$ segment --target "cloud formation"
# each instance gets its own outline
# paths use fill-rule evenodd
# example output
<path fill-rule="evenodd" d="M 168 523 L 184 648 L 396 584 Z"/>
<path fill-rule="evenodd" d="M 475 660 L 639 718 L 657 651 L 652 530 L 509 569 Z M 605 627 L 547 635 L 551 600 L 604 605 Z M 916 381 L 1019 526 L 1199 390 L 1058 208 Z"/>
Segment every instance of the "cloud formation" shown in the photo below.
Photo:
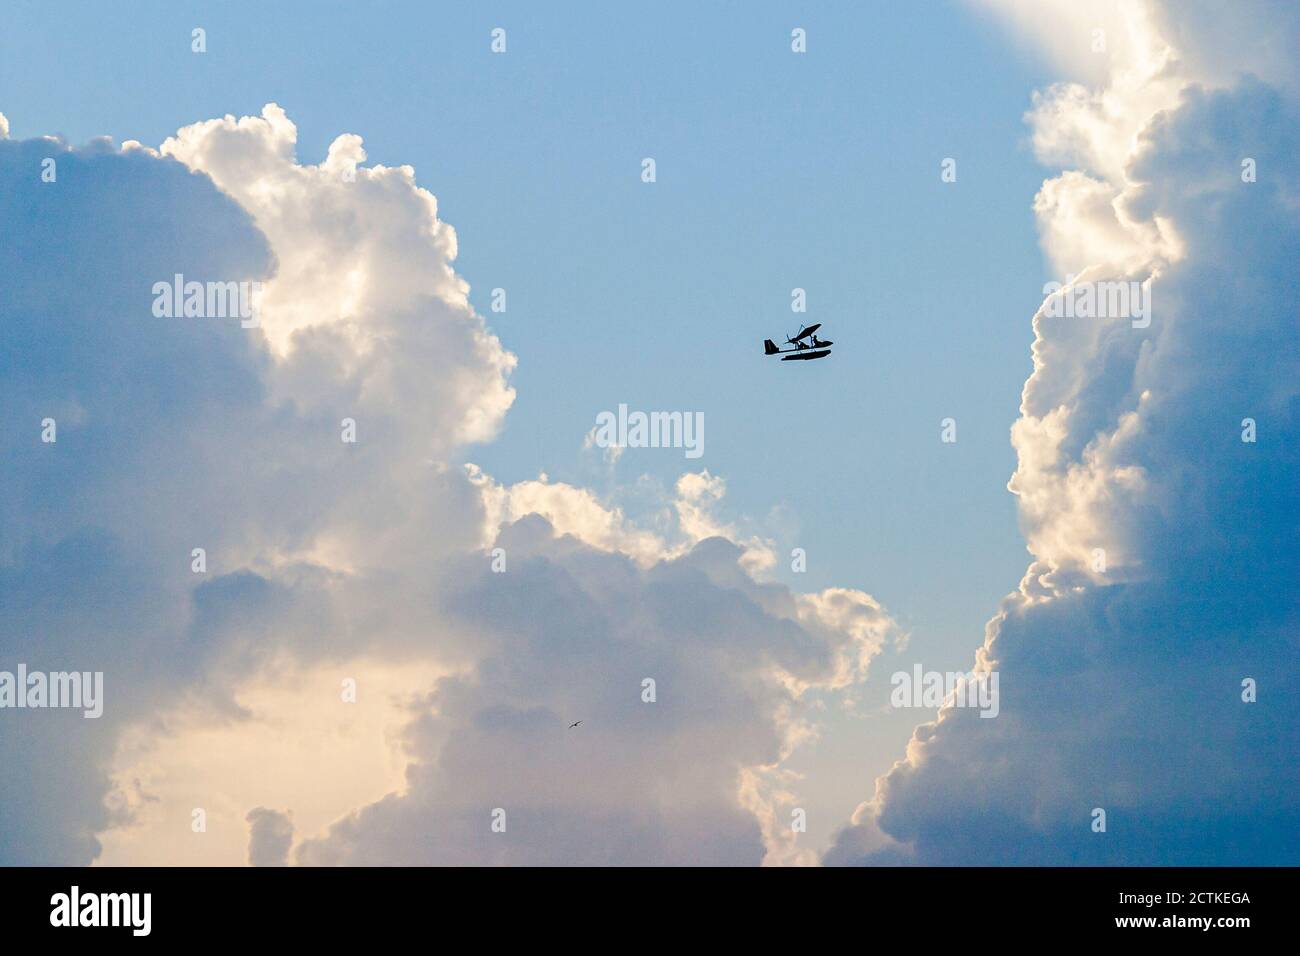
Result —
<path fill-rule="evenodd" d="M 250 826 L 248 860 L 249 866 L 286 866 L 294 832 L 292 820 L 288 814 L 258 806 L 249 812 L 246 819 Z"/>
<path fill-rule="evenodd" d="M 812 715 L 804 691 L 855 678 L 891 632 L 891 622 L 875 603 L 857 591 L 805 600 L 782 586 L 756 583 L 741 566 L 742 549 L 728 539 L 707 538 L 682 555 L 642 568 L 627 554 L 596 549 L 571 536 L 559 536 L 545 519 L 533 514 L 505 527 L 496 542 L 510 561 L 506 573 L 494 573 L 484 561 L 450 590 L 447 603 L 458 626 L 473 629 L 479 658 L 472 672 L 442 679 L 416 714 L 406 736 L 412 758 L 406 789 L 362 810 L 298 850 L 304 863 L 761 863 L 767 851 L 760 822 L 739 796 L 758 794 L 762 779 L 809 730 Z M 491 828 L 496 810 L 504 813 L 504 831 Z"/>
<path fill-rule="evenodd" d="M 161 153 L 101 140 L 75 150 L 58 139 L 0 140 L 0 226 L 7 238 L 0 256 L 6 288 L 0 307 L 0 395 L 6 408 L 4 494 L 0 498 L 0 652 L 8 661 L 105 672 L 106 717 L 83 726 L 21 714 L 22 727 L 0 740 L 6 766 L 0 812 L 0 855 L 6 862 L 83 863 L 99 852 L 96 834 L 119 820 L 104 803 L 115 742 L 124 728 L 180 705 L 232 714 L 232 686 L 286 649 L 318 658 L 406 642 L 425 627 L 416 611 L 404 622 L 385 621 L 384 568 L 409 573 L 435 527 L 440 548 L 474 547 L 482 531 L 480 497 L 464 475 L 441 460 L 462 443 L 491 437 L 512 397 L 505 380 L 513 362 L 447 277 L 455 241 L 406 172 L 359 172 L 350 187 L 383 194 L 362 234 L 326 172 L 297 164 L 289 145 L 293 128 L 273 106 L 270 120 L 245 121 L 229 139 L 221 122 L 180 133 L 187 166 Z M 243 329 L 237 319 L 154 317 L 151 286 L 178 273 L 196 281 L 266 281 L 268 328 Z M 322 307 L 317 322 L 300 321 L 278 348 L 270 335 L 288 328 L 278 301 L 300 301 L 320 289 L 320 277 L 296 271 L 300 259 L 322 260 L 358 235 L 356 313 L 367 334 Z M 265 206 L 280 209 L 269 237 L 255 217 L 269 214 L 251 199 L 246 209 L 198 166 L 242 168 Z M 340 441 L 343 419 L 356 421 L 358 442 Z M 54 181 L 39 177 L 47 158 L 54 162 Z M 426 362 L 436 343 L 444 358 Z"/>
<path fill-rule="evenodd" d="M 1300 783 L 1293 753 L 1300 713 L 1292 688 L 1300 675 L 1295 570 L 1300 564 L 1294 496 L 1300 453 L 1300 365 L 1295 348 L 1295 307 L 1283 290 L 1294 287 L 1300 220 L 1296 189 L 1297 117 L 1293 84 L 1240 75 L 1204 57 L 1247 49 L 1250 33 L 1295 34 L 1300 27 L 1294 9 L 1271 11 L 1284 25 L 1234 10 L 1216 17 L 1199 5 L 1189 22 L 1161 4 L 1117 6 L 1128 41 L 1099 91 L 1062 83 L 1038 97 L 1029 117 L 1043 161 L 1078 165 L 1045 183 L 1035 202 L 1045 253 L 1064 280 L 1149 280 L 1153 304 L 1150 328 L 1136 329 L 1128 319 L 1058 318 L 1043 307 L 1034 318 L 1034 366 L 1011 437 L 1020 461 L 1010 482 L 1033 563 L 986 629 L 976 668 L 1001 673 L 1001 715 L 994 721 L 951 707 L 917 730 L 907 750 L 826 857 L 831 863 L 1212 864 L 1225 857 L 1242 864 L 1294 863 L 1300 850 Z M 1188 23 L 1213 22 L 1224 43 L 1187 42 Z M 1243 680 L 1258 684 L 1258 703 L 1243 701 Z M 1096 807 L 1108 813 L 1105 833 L 1092 831 Z M 1258 423 L 1257 441 L 1242 441 L 1247 418 Z M 1257 181 L 1242 176 L 1247 157 L 1258 165 Z"/>
<path fill-rule="evenodd" d="M 686 474 L 658 506 L 656 527 L 639 527 L 588 490 L 545 479 L 503 486 L 462 458 L 497 432 L 514 396 L 507 379 L 515 361 L 471 308 L 453 267 L 456 239 L 410 168 L 366 167 L 359 137 L 340 136 L 318 166 L 298 161 L 294 124 L 272 103 L 259 116 L 196 122 L 155 149 L 103 140 L 75 149 L 56 139 L 0 142 L 0 229 L 17 239 L 0 249 L 6 294 L 0 301 L 0 397 L 9 411 L 0 510 L 0 656 L 40 667 L 105 671 L 105 718 L 75 723 L 60 714 L 25 715 L 21 731 L 0 738 L 0 862 L 90 863 L 111 832 L 117 861 L 129 858 L 129 838 L 176 820 L 191 841 L 190 808 L 208 807 L 217 840 L 239 793 L 250 829 L 249 862 L 284 863 L 293 837 L 284 791 L 256 788 L 270 720 L 295 733 L 313 724 L 282 717 L 298 710 L 335 722 L 353 705 L 330 672 L 352 676 L 359 701 L 383 693 L 408 768 L 403 789 L 350 811 L 324 832 L 301 832 L 297 862 L 770 862 L 806 859 L 789 835 L 787 753 L 816 732 L 821 696 L 851 689 L 895 630 L 887 614 L 864 592 L 840 588 L 806 596 L 762 580 L 772 546 L 717 517 L 726 486 L 710 473 Z M 218 317 L 159 318 L 151 313 L 154 282 L 262 282 L 257 327 Z M 193 748 L 238 740 L 212 767 L 194 765 Z M 414 694 L 390 673 L 431 676 Z M 33 174 L 52 155 L 59 174 L 52 184 Z M 57 442 L 40 441 L 44 418 L 57 420 Z M 490 829 L 496 807 L 509 818 L 504 833 Z M 215 767 L 241 778 L 223 787 Z"/>

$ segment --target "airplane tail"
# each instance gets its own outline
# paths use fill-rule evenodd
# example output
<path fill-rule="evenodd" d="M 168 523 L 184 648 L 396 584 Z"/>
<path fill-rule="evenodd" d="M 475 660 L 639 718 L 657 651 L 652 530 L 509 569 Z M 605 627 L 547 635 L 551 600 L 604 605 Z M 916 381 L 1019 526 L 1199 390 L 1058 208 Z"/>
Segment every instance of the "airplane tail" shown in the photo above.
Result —
<path fill-rule="evenodd" d="M 780 350 L 771 339 L 765 339 L 764 342 L 765 354 L 768 355 L 777 354 Z"/>

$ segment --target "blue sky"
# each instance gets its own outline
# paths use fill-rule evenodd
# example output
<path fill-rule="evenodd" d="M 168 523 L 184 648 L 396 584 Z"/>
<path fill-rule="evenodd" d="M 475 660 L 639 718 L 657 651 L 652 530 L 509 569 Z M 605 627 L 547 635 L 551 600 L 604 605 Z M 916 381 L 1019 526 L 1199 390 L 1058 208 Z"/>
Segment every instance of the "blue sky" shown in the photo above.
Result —
<path fill-rule="evenodd" d="M 1212 170 L 1249 152 L 1285 171 L 1288 141 L 1252 119 L 1293 100 L 1295 72 L 1202 4 L 1178 21 L 1160 1 L 1041 13 L 1021 2 L 664 5 L 204 3 L 44 4 L 18 0 L 0 28 L 0 111 L 8 119 L 15 184 L 45 146 L 16 142 L 50 134 L 77 148 L 102 135 L 154 149 L 192 123 L 280 106 L 295 126 L 297 164 L 275 165 L 217 123 L 161 152 L 211 177 L 215 188 L 177 179 L 156 154 L 132 153 L 128 176 L 92 149 L 67 156 L 57 189 L 100 198 L 102 221 L 81 226 L 67 210 L 40 220 L 85 276 L 106 260 L 125 289 L 165 271 L 169 244 L 131 217 L 141 202 L 156 202 L 176 229 L 176 257 L 256 271 L 272 260 L 252 235 L 256 219 L 299 307 L 332 310 L 334 286 L 311 284 L 311 267 L 371 275 L 375 340 L 395 349 L 359 386 L 329 330 L 294 357 L 269 358 L 236 339 L 176 333 L 196 404 L 157 426 L 196 436 L 176 457 L 176 486 L 118 516 L 93 511 L 162 454 L 128 448 L 60 475 L 69 496 L 87 472 L 104 488 L 72 517 L 13 531 L 0 554 L 28 554 L 92 532 L 114 561 L 155 561 L 159 541 L 189 551 L 180 529 L 225 543 L 217 582 L 174 581 L 175 613 L 215 648 L 201 686 L 262 695 L 276 667 L 240 657 L 251 621 L 311 661 L 309 687 L 334 679 L 304 634 L 384 633 L 377 644 L 349 648 L 393 698 L 426 690 L 401 683 L 402 661 L 428 683 L 470 662 L 484 680 L 445 693 L 448 725 L 522 763 L 554 744 L 497 739 L 490 715 L 609 706 L 610 746 L 638 747 L 637 725 L 592 674 L 632 663 L 607 648 L 589 647 L 591 684 L 533 700 L 525 689 L 554 675 L 548 655 L 582 669 L 583 627 L 609 627 L 614 645 L 724 699 L 700 764 L 781 766 L 762 792 L 797 788 L 815 850 L 852 863 L 902 852 L 940 863 L 944 813 L 988 822 L 921 762 L 890 769 L 927 713 L 883 707 L 893 669 L 968 670 L 995 614 L 984 662 L 1036 658 L 1034 648 L 1107 647 L 1097 686 L 1109 687 L 1126 652 L 1102 625 L 1131 601 L 1218 634 L 1223 621 L 1182 617 L 1180 598 L 1204 586 L 1176 569 L 1205 557 L 1173 531 L 1230 511 L 1215 463 L 1285 485 L 1285 452 L 1252 466 L 1210 451 L 1196 421 L 1239 421 L 1242 407 L 1286 407 L 1263 370 L 1203 322 L 1207 265 L 1228 256 L 1198 224 L 1218 221 L 1225 241 L 1251 238 L 1240 217 L 1195 205 Z M 627 542 L 577 555 L 522 519 L 501 538 L 537 563 L 485 584 L 458 563 L 474 552 L 472 515 L 494 515 L 497 491 L 544 474 L 654 527 L 682 475 L 703 468 L 727 483 L 717 514 L 729 541 L 629 572 Z M 417 812 L 371 805 L 401 778 L 372 751 L 371 790 L 322 785 L 341 805 L 314 804 L 290 783 L 266 805 L 298 804 L 301 861 L 390 862 Z M 409 165 L 458 239 L 454 263 L 480 321 L 444 304 L 445 237 L 401 231 L 419 198 L 395 177 L 374 176 L 367 206 L 293 180 L 346 132 L 363 137 L 367 167 Z M 1036 323 L 1044 282 L 1087 269 L 1099 277 L 1164 278 L 1156 294 L 1180 319 L 1149 331 Z M 704 413 L 705 453 L 628 448 L 612 467 L 582 444 L 598 413 L 619 407 Z M 761 657 L 807 679 L 817 737 L 782 755 L 784 700 L 750 697 L 748 664 Z M 749 861 L 754 822 L 720 799 L 707 820 L 679 820 L 656 845 L 673 862 L 675 841 L 716 840 L 717 859 Z M 346 399 L 373 416 L 362 425 L 389 457 L 321 462 L 310 434 Z M 242 457 L 236 417 L 258 413 L 257 451 L 276 467 L 227 515 L 230 482 L 210 474 L 213 449 Z M 1037 767 L 1043 752 L 990 744 L 979 721 L 947 723 L 932 752 Z M 764 360 L 760 343 L 815 321 L 837 345 L 830 361 L 784 364 Z M 448 775 L 475 776 L 476 755 L 452 749 L 422 795 L 468 816 L 494 792 L 457 792 Z M 1067 665 L 1019 671 L 1035 702 L 994 725 L 1043 726 Z M 1064 818 L 1095 796 L 1070 789 L 1104 762 L 1085 747 L 1041 800 Z M 850 709 L 834 665 L 850 641 L 865 642 L 874 660 Z M 753 535 L 774 544 L 773 589 L 732 573 Z M 1262 535 L 1212 559 L 1230 581 L 1246 561 L 1286 562 Z M 1272 667 L 1285 608 L 1260 626 L 1242 667 Z M 1228 381 L 1241 368 L 1240 401 L 1205 407 L 1184 382 Z M 331 619 L 338 596 L 294 561 L 354 578 L 351 610 Z M 48 246 L 16 245 L 13 270 L 50 283 Z M 66 369 L 70 442 L 97 413 Z M 1243 207 L 1288 229 L 1275 178 Z M 431 460 L 481 466 L 487 486 L 424 474 Z M 14 400 L 36 414 L 57 392 L 18 374 Z M 562 852 L 581 823 L 552 805 L 543 814 Z M 656 787 L 674 763 L 603 767 Z M 1270 342 L 1284 316 L 1263 301 L 1251 348 Z M 105 837 L 109 863 L 151 859 L 128 840 Z M 138 710 L 174 708 L 173 689 L 146 683 Z M 135 304 L 105 291 L 84 310 L 129 315 Z M 1116 568 L 1102 579 L 1079 563 L 1104 543 Z M 406 643 L 416 631 L 447 642 L 435 663 Z M 51 330 L 49 362 L 96 375 L 86 355 L 60 356 Z M 836 603 L 835 587 L 868 593 L 884 610 Z M 14 236 L 40 232 L 22 217 L 50 206 L 12 205 Z M 660 630 L 701 641 L 661 658 Z M 1249 750 L 1253 731 L 1233 714 L 1220 721 Z M 355 826 L 321 833 L 340 809 L 356 809 Z M 691 785 L 717 797 L 727 782 L 702 773 Z M 416 720 L 418 766 L 437 764 Z M 1165 48 L 1180 52 L 1176 70 L 1149 69 Z M 1113 44 L 1103 55 L 1087 52 L 1100 23 Z M 124 235 L 122 258 L 104 259 L 113 229 Z M 452 437 L 480 419 L 493 439 Z M 1210 473 L 1201 486 L 1177 484 L 1193 465 Z M 1057 826 L 1049 811 L 1005 826 Z M 790 311 L 791 289 L 807 290 L 807 315 Z M 792 28 L 807 30 L 808 53 L 790 52 Z M 1089 84 L 1076 98 L 1051 85 L 1066 78 Z M 506 54 L 489 51 L 492 28 L 507 30 Z M 273 116 L 255 137 L 286 143 Z M 588 594 L 613 581 L 627 604 Z M 1283 503 L 1264 495 L 1266 520 L 1282 521 Z M 428 609 L 415 566 L 436 578 Z M 1192 719 L 1172 704 L 1152 726 Z M 807 573 L 789 570 L 793 547 L 807 551 Z M 491 311 L 492 288 L 507 290 L 507 312 Z M 205 28 L 207 52 L 190 51 L 193 27 Z M 957 420 L 956 444 L 939 441 L 946 417 Z M 1092 852 L 1051 831 L 1077 861 Z M 649 751 L 685 745 L 668 729 Z M 656 160 L 657 182 L 640 181 L 644 157 Z M 1198 84 L 1222 94 L 1203 103 L 1188 96 Z M 300 206 L 262 204 L 281 188 Z M 104 786 L 145 818 L 142 800 Z M 956 182 L 940 181 L 944 159 L 956 159 Z M 805 658 L 787 644 L 797 617 Z M 1031 561 L 1038 577 L 1010 599 Z M 347 661 L 342 635 L 320 640 Z M 120 346 L 155 355 L 144 338 Z"/>

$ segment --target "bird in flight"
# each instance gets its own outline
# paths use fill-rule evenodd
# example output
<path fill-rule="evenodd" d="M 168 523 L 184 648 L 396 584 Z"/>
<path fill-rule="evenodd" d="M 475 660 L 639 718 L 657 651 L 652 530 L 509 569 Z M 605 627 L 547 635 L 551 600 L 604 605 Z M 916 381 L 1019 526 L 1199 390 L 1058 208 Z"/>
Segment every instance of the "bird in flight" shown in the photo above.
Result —
<path fill-rule="evenodd" d="M 582 720 L 578 720 L 573 723 L 574 724 L 569 725 L 569 729 L 571 729 L 576 728 L 581 722 L 582 724 Z"/>

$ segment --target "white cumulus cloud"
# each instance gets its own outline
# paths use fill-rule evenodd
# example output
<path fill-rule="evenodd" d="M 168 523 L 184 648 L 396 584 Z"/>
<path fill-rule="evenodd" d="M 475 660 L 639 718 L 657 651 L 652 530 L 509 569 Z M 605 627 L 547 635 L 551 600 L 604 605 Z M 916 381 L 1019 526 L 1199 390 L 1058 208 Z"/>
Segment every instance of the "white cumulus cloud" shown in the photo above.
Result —
<path fill-rule="evenodd" d="M 1295 491 L 1300 460 L 1300 365 L 1295 348 L 1295 308 L 1288 295 L 1300 246 L 1295 85 L 1263 57 L 1269 83 L 1252 76 L 1251 39 L 1300 33 L 1295 7 L 1123 3 L 1096 8 L 1126 39 L 1108 53 L 1102 86 L 1062 83 L 1039 97 L 1029 117 L 1044 162 L 1078 164 L 1046 182 L 1035 203 L 1048 259 L 1077 281 L 1149 280 L 1152 323 L 1137 329 L 1129 319 L 1034 316 L 1034 366 L 1011 437 L 1020 461 L 1011 482 L 1033 562 L 986 629 L 976 667 L 1001 674 L 1001 714 L 991 721 L 954 707 L 917 729 L 903 759 L 884 777 L 827 857 L 830 862 L 1195 864 L 1215 862 L 1229 846 L 1235 863 L 1296 862 L 1300 787 L 1293 750 L 1300 722 L 1294 687 L 1298 674 Z M 1077 5 L 1001 3 L 1049 51 L 1063 42 L 1054 15 L 1082 30 L 1088 17 Z M 1250 704 L 1241 696 L 1247 679 L 1270 689 Z M 1241 176 L 1245 157 L 1257 159 L 1261 173 L 1253 183 Z M 1247 417 L 1268 437 L 1242 442 Z M 1106 833 L 1092 832 L 1097 807 L 1109 814 Z"/>
<path fill-rule="evenodd" d="M 864 592 L 842 588 L 805 596 L 756 576 L 770 564 L 770 545 L 720 517 L 725 487 L 719 476 L 687 474 L 657 506 L 664 523 L 643 528 L 587 489 L 543 479 L 506 486 L 463 461 L 473 443 L 492 439 L 511 405 L 513 358 L 468 304 L 466 283 L 453 270 L 457 239 L 410 168 L 367 167 L 360 137 L 340 135 L 317 166 L 297 158 L 295 125 L 272 103 L 258 117 L 226 117 L 188 125 L 156 149 L 101 140 L 76 149 L 58 140 L 0 141 L 0 230 L 16 239 L 0 247 L 0 399 L 19 426 L 5 430 L 0 523 L 0 654 L 38 667 L 104 670 L 107 695 L 101 721 L 52 715 L 0 740 L 0 860 L 11 863 L 90 863 L 164 862 L 162 846 L 207 862 L 242 862 L 247 821 L 250 862 L 789 861 L 807 858 L 771 825 L 795 784 L 781 763 L 819 722 L 809 693 L 850 689 L 894 631 L 889 615 Z M 234 319 L 154 316 L 152 286 L 179 273 L 188 281 L 263 282 L 257 328 Z M 337 762 L 301 758 L 330 739 L 351 753 L 366 745 L 401 754 L 397 788 L 387 758 L 357 762 L 367 781 L 347 779 Z M 59 161 L 58 185 L 42 185 L 31 171 L 51 152 Z M 212 839 L 190 840 L 194 807 L 208 810 Z M 57 419 L 58 442 L 40 442 L 40 422 Z M 488 828 L 494 807 L 509 813 L 505 834 Z M 504 548 L 505 569 L 493 571 L 491 547 Z M 656 700 L 643 702 L 645 678 L 655 680 Z M 194 759 L 215 746 L 221 759 Z"/>

